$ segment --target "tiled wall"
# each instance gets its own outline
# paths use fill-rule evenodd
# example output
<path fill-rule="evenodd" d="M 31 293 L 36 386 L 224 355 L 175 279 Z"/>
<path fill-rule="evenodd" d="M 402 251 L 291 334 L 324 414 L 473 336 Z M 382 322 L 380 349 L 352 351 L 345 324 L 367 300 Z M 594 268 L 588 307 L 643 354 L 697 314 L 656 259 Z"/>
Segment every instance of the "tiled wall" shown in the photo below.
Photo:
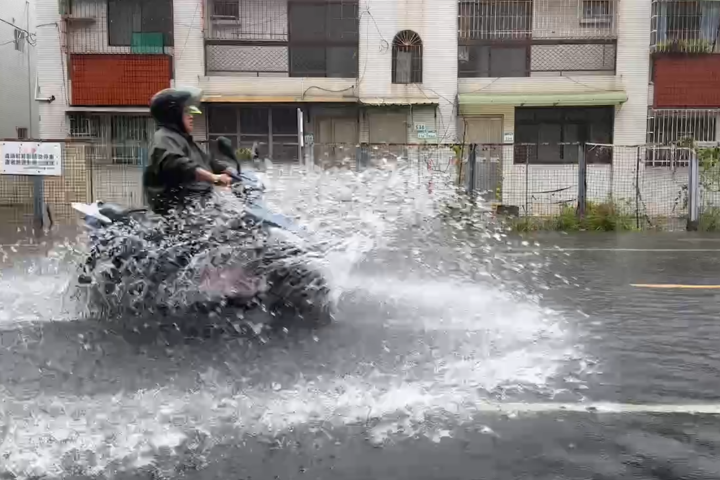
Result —
<path fill-rule="evenodd" d="M 77 106 L 147 106 L 151 97 L 161 89 L 170 87 L 171 71 L 171 57 L 163 55 L 133 55 L 72 55 L 70 65 L 72 89 L 71 104 Z"/>

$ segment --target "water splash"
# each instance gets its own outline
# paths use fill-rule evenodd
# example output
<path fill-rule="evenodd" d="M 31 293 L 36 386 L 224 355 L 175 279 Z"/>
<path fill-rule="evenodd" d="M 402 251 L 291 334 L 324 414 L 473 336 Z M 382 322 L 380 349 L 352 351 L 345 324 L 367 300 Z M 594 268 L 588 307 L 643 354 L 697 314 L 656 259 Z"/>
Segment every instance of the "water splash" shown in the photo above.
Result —
<path fill-rule="evenodd" d="M 49 394 L 24 401 L 0 389 L 8 427 L 0 452 L 5 458 L 4 468 L 22 478 L 33 475 L 63 476 L 71 465 L 86 475 L 151 464 L 161 451 L 179 452 L 202 436 L 202 446 L 255 434 L 272 440 L 298 427 L 326 428 L 363 424 L 371 441 L 380 445 L 392 438 L 421 435 L 436 440 L 452 434 L 452 425 L 470 420 L 487 399 L 517 399 L 528 393 L 551 396 L 556 389 L 550 380 L 570 362 L 582 356 L 568 337 L 564 316 L 538 305 L 538 293 L 524 287 L 528 278 L 538 285 L 546 263 L 541 257 L 521 262 L 502 254 L 518 244 L 488 217 L 487 210 L 457 198 L 446 174 L 401 165 L 394 169 L 362 172 L 307 172 L 295 169 L 278 169 L 267 172 L 268 203 L 308 227 L 321 254 L 318 260 L 343 298 L 338 327 L 321 333 L 308 343 L 293 347 L 278 343 L 228 343 L 211 347 L 170 346 L 186 368 L 162 368 L 147 382 L 161 384 L 137 390 L 87 395 Z M 133 347 L 120 347 L 121 338 L 113 338 L 108 345 L 121 352 L 108 359 L 85 343 L 79 362 L 100 364 L 98 376 L 134 375 L 143 358 Z M 54 252 L 58 258 L 78 247 L 67 244 Z M 162 350 L 153 350 L 146 359 L 162 359 Z M 122 372 L 124 362 L 131 371 Z"/>

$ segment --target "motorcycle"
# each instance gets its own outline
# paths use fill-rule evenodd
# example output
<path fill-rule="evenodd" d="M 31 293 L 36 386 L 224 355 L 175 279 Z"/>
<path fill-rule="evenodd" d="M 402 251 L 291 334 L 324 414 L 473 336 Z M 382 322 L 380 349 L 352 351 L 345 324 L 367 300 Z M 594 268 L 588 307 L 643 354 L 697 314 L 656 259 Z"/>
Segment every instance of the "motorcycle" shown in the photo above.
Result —
<path fill-rule="evenodd" d="M 273 212 L 263 203 L 264 184 L 255 172 L 246 169 L 234 175 L 230 192 L 244 210 L 242 215 L 235 214 L 218 222 L 223 228 L 210 242 L 206 234 L 200 241 L 185 233 L 167 241 L 176 225 L 144 209 L 130 209 L 111 203 L 95 202 L 91 204 L 73 203 L 72 208 L 81 213 L 89 233 L 90 250 L 78 277 L 78 288 L 85 289 L 88 305 L 92 311 L 112 316 L 147 311 L 164 314 L 196 312 L 222 315 L 233 320 L 258 317 L 248 313 L 262 311 L 274 328 L 299 324 L 312 327 L 324 326 L 332 321 L 335 313 L 329 285 L 319 266 L 313 265 L 314 256 L 306 231 L 287 217 Z M 246 249 L 227 243 L 246 241 Z M 178 279 L 183 279 L 184 289 L 178 294 Z"/>

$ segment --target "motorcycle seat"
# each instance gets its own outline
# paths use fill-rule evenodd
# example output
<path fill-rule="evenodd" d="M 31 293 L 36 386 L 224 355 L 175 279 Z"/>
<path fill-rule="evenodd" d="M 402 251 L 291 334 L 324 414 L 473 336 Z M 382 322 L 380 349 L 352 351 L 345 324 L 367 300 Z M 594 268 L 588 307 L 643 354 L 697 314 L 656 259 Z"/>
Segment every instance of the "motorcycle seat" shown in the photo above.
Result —
<path fill-rule="evenodd" d="M 109 219 L 114 222 L 124 219 L 130 216 L 131 214 L 142 210 L 126 208 L 116 204 L 108 203 L 104 203 L 99 206 L 99 213 L 103 215 Z"/>

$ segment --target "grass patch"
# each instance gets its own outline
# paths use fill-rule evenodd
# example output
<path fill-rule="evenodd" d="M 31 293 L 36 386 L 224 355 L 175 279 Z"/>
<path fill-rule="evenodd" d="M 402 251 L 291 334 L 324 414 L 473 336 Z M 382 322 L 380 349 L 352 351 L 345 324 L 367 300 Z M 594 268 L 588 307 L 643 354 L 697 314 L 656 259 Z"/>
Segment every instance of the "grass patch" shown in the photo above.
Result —
<path fill-rule="evenodd" d="M 549 231 L 560 231 L 569 232 L 592 231 L 608 232 L 615 231 L 630 231 L 637 230 L 635 217 L 624 213 L 614 202 L 604 202 L 600 203 L 588 202 L 584 218 L 578 218 L 575 208 L 570 206 L 564 207 L 559 215 L 551 217 L 526 217 L 516 218 L 511 221 L 511 227 L 518 232 Z M 717 219 L 720 220 L 720 214 Z"/>
<path fill-rule="evenodd" d="M 699 217 L 698 230 L 702 232 L 720 232 L 720 208 L 716 207 L 711 207 L 703 210 Z"/>

